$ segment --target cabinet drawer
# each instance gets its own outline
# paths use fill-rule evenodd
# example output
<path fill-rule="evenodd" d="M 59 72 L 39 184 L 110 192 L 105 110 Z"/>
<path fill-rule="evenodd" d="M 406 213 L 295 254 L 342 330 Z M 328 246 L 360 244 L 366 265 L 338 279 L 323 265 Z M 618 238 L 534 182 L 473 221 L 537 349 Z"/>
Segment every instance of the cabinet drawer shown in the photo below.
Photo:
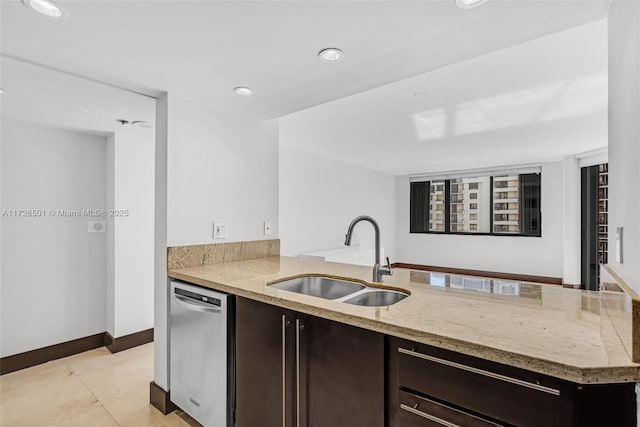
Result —
<path fill-rule="evenodd" d="M 502 425 L 481 418 L 457 409 L 442 404 L 426 398 L 422 397 L 403 391 L 399 391 L 399 402 L 400 406 L 399 415 L 399 425 L 403 427 L 444 427 L 497 427 Z"/>
<path fill-rule="evenodd" d="M 571 426 L 573 416 L 572 389 L 567 383 L 530 372 L 419 344 L 403 341 L 393 348 L 398 352 L 398 378 L 399 386 L 403 387 L 488 417 L 520 426 Z"/>

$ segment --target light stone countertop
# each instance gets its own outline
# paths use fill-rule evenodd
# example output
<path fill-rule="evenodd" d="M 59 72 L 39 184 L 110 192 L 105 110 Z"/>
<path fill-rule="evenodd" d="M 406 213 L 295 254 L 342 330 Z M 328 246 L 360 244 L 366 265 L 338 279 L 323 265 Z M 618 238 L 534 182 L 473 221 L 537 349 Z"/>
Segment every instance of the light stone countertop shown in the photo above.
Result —
<path fill-rule="evenodd" d="M 289 277 L 316 273 L 370 282 L 372 268 L 307 259 L 274 256 L 266 258 L 169 270 L 168 276 L 214 289 L 278 306 L 450 350 L 580 383 L 636 382 L 640 380 L 640 365 L 631 362 L 607 317 L 600 315 L 600 293 L 563 288 L 556 285 L 520 283 L 517 296 L 428 285 L 428 273 L 395 268 L 393 277 L 384 276 L 384 285 L 408 291 L 412 294 L 398 303 L 385 307 L 363 307 L 271 288 L 267 283 Z"/>

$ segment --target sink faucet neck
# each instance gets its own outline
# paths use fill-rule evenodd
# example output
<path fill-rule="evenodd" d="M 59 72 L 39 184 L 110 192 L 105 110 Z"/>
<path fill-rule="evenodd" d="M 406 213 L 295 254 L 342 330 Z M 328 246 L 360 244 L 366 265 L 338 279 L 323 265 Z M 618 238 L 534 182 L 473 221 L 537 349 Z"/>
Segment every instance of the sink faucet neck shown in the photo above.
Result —
<path fill-rule="evenodd" d="M 350 224 L 346 235 L 345 236 L 345 245 L 350 247 L 354 226 L 362 221 L 365 221 L 371 223 L 374 229 L 375 235 L 375 263 L 373 267 L 373 282 L 382 282 L 382 275 L 391 275 L 392 271 L 391 268 L 381 268 L 380 263 L 380 230 L 376 221 L 371 216 L 363 215 L 355 218 Z"/>

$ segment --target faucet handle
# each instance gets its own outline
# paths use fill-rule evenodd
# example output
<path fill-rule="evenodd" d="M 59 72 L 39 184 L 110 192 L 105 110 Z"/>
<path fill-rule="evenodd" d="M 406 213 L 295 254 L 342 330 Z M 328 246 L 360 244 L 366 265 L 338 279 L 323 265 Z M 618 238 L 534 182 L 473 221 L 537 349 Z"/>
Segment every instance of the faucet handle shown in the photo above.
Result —
<path fill-rule="evenodd" d="M 393 271 L 391 267 L 391 263 L 390 262 L 389 257 L 386 257 L 387 264 L 386 265 L 382 272 L 383 275 L 389 275 L 389 276 L 393 275 Z"/>

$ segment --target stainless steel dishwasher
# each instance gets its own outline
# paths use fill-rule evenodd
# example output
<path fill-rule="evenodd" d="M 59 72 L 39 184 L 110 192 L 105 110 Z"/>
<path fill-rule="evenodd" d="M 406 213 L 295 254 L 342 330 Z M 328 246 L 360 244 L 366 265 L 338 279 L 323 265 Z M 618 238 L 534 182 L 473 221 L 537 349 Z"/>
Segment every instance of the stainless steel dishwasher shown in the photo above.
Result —
<path fill-rule="evenodd" d="M 235 389 L 234 342 L 234 296 L 179 281 L 173 280 L 170 287 L 170 395 L 171 401 L 205 427 L 230 427 L 234 425 Z"/>

